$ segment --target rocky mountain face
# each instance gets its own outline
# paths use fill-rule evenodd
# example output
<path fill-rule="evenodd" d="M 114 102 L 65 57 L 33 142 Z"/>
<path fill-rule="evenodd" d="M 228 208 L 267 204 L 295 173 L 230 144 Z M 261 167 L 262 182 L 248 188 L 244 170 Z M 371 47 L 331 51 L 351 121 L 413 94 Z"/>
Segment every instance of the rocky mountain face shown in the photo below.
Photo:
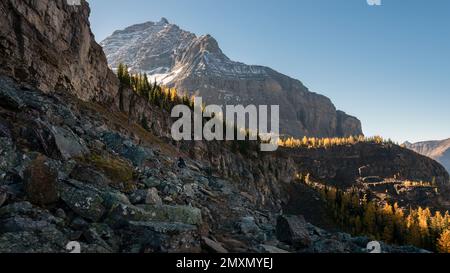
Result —
<path fill-rule="evenodd" d="M 117 87 L 116 79 L 107 66 L 106 59 L 101 47 L 95 42 L 88 19 L 90 11 L 87 3 L 83 0 L 81 6 L 69 6 L 65 0 L 20 1 L 10 0 L 0 1 L 1 16 L 0 21 L 0 69 L 1 73 L 10 76 L 20 82 L 29 84 L 45 92 L 51 92 L 60 91 L 69 92 L 84 100 L 96 99 L 101 101 L 116 95 L 112 93 Z"/>
<path fill-rule="evenodd" d="M 237 252 L 282 253 L 288 252 L 331 253 L 365 252 L 369 238 L 324 230 L 325 224 L 314 217 L 324 215 L 320 220 L 330 219 L 322 213 L 324 206 L 315 195 L 296 187 L 295 174 L 307 172 L 317 179 L 344 187 L 359 185 L 365 177 L 377 175 L 381 179 L 395 175 L 398 179 L 434 179 L 442 191 L 448 188 L 448 174 L 434 161 L 397 146 L 368 144 L 328 149 L 306 150 L 281 150 L 276 153 L 240 152 L 233 149 L 230 143 L 206 142 L 173 142 L 170 137 L 171 115 L 129 90 L 123 90 L 119 101 L 115 81 L 103 81 L 110 72 L 96 74 L 101 80 L 103 88 L 98 88 L 96 78 L 90 84 L 86 82 L 81 94 L 72 86 L 51 87 L 52 75 L 33 73 L 22 79 L 11 71 L 1 70 L 0 75 L 0 253 L 68 252 L 67 242 L 79 241 L 82 253 L 141 252 Z M 85 26 L 88 7 L 85 1 L 78 9 L 57 1 L 2 1 L 7 19 L 17 15 L 16 21 L 28 23 L 30 32 L 23 32 L 25 41 L 32 41 L 40 31 L 40 21 L 54 19 L 57 26 L 77 22 L 75 29 Z M 61 49 L 48 46 L 48 52 L 24 48 L 23 66 L 17 56 L 10 56 L 4 61 L 7 67 L 26 67 L 27 61 L 56 69 L 46 56 L 59 54 Z M 82 63 L 97 63 L 99 67 L 106 67 L 106 60 L 99 52 L 94 59 L 71 59 L 67 56 L 62 57 L 76 69 Z M 383 244 L 383 252 L 424 252 L 410 247 L 396 247 Z M 67 80 L 75 82 L 96 73 L 88 67 Z M 422 204 L 423 199 L 414 198 L 415 189 L 404 198 L 410 205 Z M 438 202 L 447 195 L 425 195 L 425 201 Z M 16 37 L 16 32 L 9 32 L 9 36 L 0 40 L 2 45 Z M 66 52 L 75 52 L 79 43 L 75 41 Z M 14 43 L 9 46 L 12 53 L 21 51 Z M 140 122 L 144 116 L 149 122 L 145 130 Z M 70 16 L 57 16 L 62 11 L 73 11 Z M 86 45 L 91 36 L 84 36 L 80 43 Z M 29 11 L 22 15 L 16 12 L 19 7 Z M 56 78 L 66 72 L 53 70 Z M 177 160 L 184 157 L 185 166 L 181 166 Z M 26 15 L 37 16 L 32 20 L 26 21 Z"/>
<path fill-rule="evenodd" d="M 450 139 L 439 141 L 430 141 L 415 143 L 414 144 L 408 143 L 404 143 L 405 147 L 414 151 L 418 153 L 434 159 L 440 163 L 450 172 Z"/>
<path fill-rule="evenodd" d="M 148 73 L 155 80 L 159 83 L 176 88 L 185 92 L 202 96 L 207 103 L 220 105 L 232 104 L 280 105 L 280 127 L 283 134 L 301 137 L 305 135 L 323 137 L 358 135 L 362 135 L 361 122 L 356 118 L 348 115 L 341 111 L 336 111 L 335 107 L 329 99 L 321 95 L 309 91 L 300 81 L 290 78 L 267 67 L 244 64 L 230 60 L 221 50 L 216 40 L 209 35 L 199 37 L 182 29 L 163 18 L 160 22 L 150 22 L 131 26 L 123 30 L 117 31 L 101 42 L 111 67 L 117 67 L 119 63 L 128 64 L 132 70 Z"/>

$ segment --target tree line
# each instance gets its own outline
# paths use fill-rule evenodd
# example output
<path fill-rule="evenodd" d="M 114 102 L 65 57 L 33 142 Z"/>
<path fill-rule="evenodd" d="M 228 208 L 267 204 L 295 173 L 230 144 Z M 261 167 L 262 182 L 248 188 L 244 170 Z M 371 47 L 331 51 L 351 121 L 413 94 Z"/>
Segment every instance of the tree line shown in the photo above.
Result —
<path fill-rule="evenodd" d="M 289 148 L 305 148 L 310 149 L 325 148 L 329 148 L 337 146 L 341 146 L 352 145 L 363 142 L 367 143 L 386 144 L 396 144 L 391 140 L 386 140 L 379 136 L 368 137 L 362 136 L 336 137 L 328 138 L 306 137 L 306 136 L 301 139 L 297 139 L 292 137 L 284 139 L 279 139 L 279 146 Z"/>
<path fill-rule="evenodd" d="M 128 88 L 134 91 L 137 95 L 147 99 L 150 104 L 157 106 L 169 112 L 177 105 L 183 104 L 194 110 L 195 104 L 194 102 L 195 96 L 189 97 L 187 93 L 180 94 L 175 88 L 171 88 L 159 85 L 155 80 L 153 83 L 150 82 L 147 74 L 143 73 L 130 73 L 128 66 L 120 62 L 117 69 L 117 76 L 119 80 L 121 90 Z M 233 152 L 239 152 L 242 154 L 247 154 L 252 150 L 257 151 L 257 148 L 261 141 L 259 138 L 252 144 L 250 140 L 250 133 L 248 129 L 238 129 L 236 125 L 233 125 L 232 129 L 236 138 L 238 134 L 242 134 L 246 137 L 244 141 L 231 141 L 231 148 Z M 144 116 L 140 124 L 144 129 L 149 130 L 148 122 Z M 230 127 L 230 125 L 224 121 L 223 122 L 224 129 Z M 205 112 L 205 103 L 204 102 L 200 111 Z M 203 121 L 206 122 L 212 119 L 203 117 Z"/>
<path fill-rule="evenodd" d="M 193 108 L 194 106 L 194 98 L 187 95 L 187 93 L 181 94 L 174 88 L 165 87 L 160 85 L 155 81 L 151 83 L 148 78 L 148 75 L 144 73 L 135 73 L 137 74 L 130 73 L 127 65 L 120 63 L 117 70 L 117 76 L 119 80 L 121 88 L 128 88 L 133 90 L 138 95 L 148 100 L 152 104 L 169 111 L 176 105 L 183 104 Z"/>
<path fill-rule="evenodd" d="M 388 202 L 381 203 L 369 200 L 365 194 L 356 188 L 344 191 L 331 186 L 325 185 L 319 183 L 311 182 L 308 175 L 303 178 L 301 178 L 302 182 L 318 191 L 321 197 L 325 202 L 329 212 L 336 222 L 345 230 L 355 235 L 363 235 L 368 236 L 375 240 L 383 241 L 390 244 L 403 245 L 410 245 L 436 252 L 445 253 L 450 253 L 450 215 L 448 211 L 444 213 L 438 211 L 432 212 L 430 208 L 421 208 L 423 207 L 405 209 L 400 207 L 397 203 L 391 204 Z"/>

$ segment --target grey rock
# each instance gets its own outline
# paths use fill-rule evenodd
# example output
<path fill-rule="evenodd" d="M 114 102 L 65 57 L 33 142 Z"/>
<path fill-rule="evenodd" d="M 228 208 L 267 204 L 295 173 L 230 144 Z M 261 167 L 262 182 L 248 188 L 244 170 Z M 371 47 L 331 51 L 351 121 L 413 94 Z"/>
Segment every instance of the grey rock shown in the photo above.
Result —
<path fill-rule="evenodd" d="M 241 220 L 237 223 L 238 229 L 239 227 L 240 232 L 246 235 L 253 235 L 257 234 L 261 231 L 257 224 L 256 225 L 255 219 L 254 217 L 248 216 L 249 217 L 244 217 L 240 219 Z"/>
<path fill-rule="evenodd" d="M 221 243 L 214 241 L 206 237 L 202 237 L 203 242 L 206 248 L 210 251 L 214 253 L 221 253 L 223 254 L 228 253 L 228 250 L 227 250 L 223 247 Z"/>
<path fill-rule="evenodd" d="M 200 209 L 188 206 L 174 206 L 164 205 L 160 206 L 154 205 L 143 205 L 139 207 L 146 209 L 144 210 L 151 215 L 151 220 L 167 222 L 176 222 L 193 225 L 202 225 L 202 215 Z"/>
<path fill-rule="evenodd" d="M 302 216 L 287 216 L 283 215 L 278 218 L 277 222 L 276 231 L 278 240 L 292 245 L 296 247 L 305 248 L 311 246 L 312 242 L 309 232 L 307 228 L 307 224 L 305 220 Z"/>
<path fill-rule="evenodd" d="M 9 232 L 32 231 L 39 231 L 44 229 L 48 229 L 55 228 L 63 224 L 62 220 L 55 217 L 47 211 L 33 206 L 30 202 L 21 202 L 19 203 L 14 203 L 0 208 L 0 231 L 5 233 Z"/>
<path fill-rule="evenodd" d="M 201 251 L 200 241 L 196 226 L 179 223 L 147 222 L 141 222 L 129 221 L 126 225 L 120 232 L 123 244 L 121 247 L 124 252 L 137 253 L 165 252 L 172 253 L 195 253 Z"/>
<path fill-rule="evenodd" d="M 101 219 L 105 212 L 105 208 L 103 204 L 104 200 L 100 195 L 93 191 L 85 188 L 83 189 L 70 186 L 64 183 L 61 187 L 61 198 L 74 212 L 83 217 L 90 220 L 95 222 Z"/>
<path fill-rule="evenodd" d="M 143 147 L 136 145 L 129 140 L 124 138 L 117 133 L 105 132 L 102 138 L 107 147 L 111 150 L 126 158 L 132 162 L 136 166 L 141 166 L 145 161 L 149 160 L 154 157 L 153 151 L 148 148 Z"/>
<path fill-rule="evenodd" d="M 159 206 L 163 204 L 162 200 L 158 193 L 158 191 L 156 188 L 152 188 L 148 190 L 147 193 L 145 200 L 145 204 L 150 205 L 157 205 Z"/>
<path fill-rule="evenodd" d="M 84 230 L 88 228 L 89 227 L 89 223 L 87 221 L 80 217 L 75 217 L 70 224 L 70 227 L 75 230 Z"/>
<path fill-rule="evenodd" d="M 111 184 L 111 180 L 107 178 L 104 174 L 93 169 L 88 166 L 82 165 L 77 165 L 72 171 L 70 174 L 71 178 L 76 180 L 92 184 L 98 186 L 105 187 Z"/>
<path fill-rule="evenodd" d="M 188 197 L 192 197 L 191 198 L 195 197 L 196 191 L 194 190 L 198 187 L 197 186 L 196 184 L 185 184 L 183 187 L 183 194 Z"/>
<path fill-rule="evenodd" d="M 267 245 L 263 244 L 259 246 L 261 247 L 263 253 L 276 254 L 284 254 L 291 253 L 287 251 L 271 245 Z"/>
<path fill-rule="evenodd" d="M 146 186 L 146 187 L 151 188 L 155 187 L 158 188 L 161 184 L 161 180 L 157 179 L 159 178 L 151 177 L 149 177 L 147 178 L 142 181 Z"/>
<path fill-rule="evenodd" d="M 0 253 L 37 253 L 35 254 L 44 253 L 66 253 L 65 246 L 69 241 L 65 235 L 57 229 L 51 228 L 47 228 L 37 231 L 29 231 L 11 232 L 0 234 Z"/>
<path fill-rule="evenodd" d="M 160 206 L 148 205 L 140 205 L 138 206 L 121 204 L 112 208 L 108 216 L 108 221 L 114 225 L 119 225 L 126 221 L 149 221 L 170 222 L 175 223 L 175 222 L 192 225 L 198 225 L 202 224 L 202 218 L 201 211 L 196 208 L 185 206 L 172 206 L 164 205 Z"/>
<path fill-rule="evenodd" d="M 103 250 L 109 253 L 117 252 L 118 242 L 114 232 L 108 225 L 104 224 L 95 223 L 90 226 L 83 234 L 87 241 L 90 245 L 94 245 L 101 246 Z"/>
<path fill-rule="evenodd" d="M 314 243 L 313 249 L 315 253 L 348 253 L 349 251 L 347 250 L 345 245 L 341 242 L 336 240 L 330 239 L 325 239 Z"/>
<path fill-rule="evenodd" d="M 76 157 L 80 157 L 85 155 L 89 153 L 89 151 L 85 144 L 83 140 L 77 136 L 69 129 L 64 128 L 55 126 L 51 126 L 51 131 L 53 135 L 56 146 L 59 151 L 60 155 L 66 160 Z"/>
<path fill-rule="evenodd" d="M 11 139 L 5 138 L 0 137 L 0 170 L 5 171 L 9 171 L 20 162 L 14 145 Z"/>
<path fill-rule="evenodd" d="M 1 106 L 15 110 L 18 110 L 24 107 L 25 105 L 19 95 L 15 86 L 11 80 L 5 77 L 0 77 L 0 106 Z"/>
<path fill-rule="evenodd" d="M 148 193 L 148 190 L 144 190 L 140 189 L 142 190 L 137 190 L 130 194 L 129 197 L 130 202 L 134 205 L 143 204 L 145 203 Z"/>
<path fill-rule="evenodd" d="M 55 216 L 60 218 L 62 219 L 66 219 L 67 217 L 66 213 L 65 212 L 62 208 L 58 208 L 55 213 Z"/>

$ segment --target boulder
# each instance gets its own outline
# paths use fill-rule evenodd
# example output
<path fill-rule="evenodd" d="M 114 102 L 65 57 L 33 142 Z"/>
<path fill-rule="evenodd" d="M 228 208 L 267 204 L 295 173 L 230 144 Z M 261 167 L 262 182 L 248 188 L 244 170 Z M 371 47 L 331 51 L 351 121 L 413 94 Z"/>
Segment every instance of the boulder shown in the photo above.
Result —
<path fill-rule="evenodd" d="M 254 217 L 248 216 L 249 217 L 244 217 L 240 219 L 240 220 L 237 224 L 238 228 L 242 234 L 249 235 L 254 235 L 259 233 L 260 231 L 260 229 L 256 223 Z"/>
<path fill-rule="evenodd" d="M 153 177 L 149 177 L 145 179 L 141 182 L 147 187 L 150 188 L 155 187 L 159 187 L 161 184 L 161 180 L 157 178 Z"/>
<path fill-rule="evenodd" d="M 284 254 L 291 253 L 287 251 L 271 245 L 267 245 L 264 244 L 260 245 L 260 249 L 261 248 L 263 253 L 274 254 Z"/>
<path fill-rule="evenodd" d="M 113 151 L 123 157 L 129 160 L 136 166 L 140 166 L 146 161 L 154 157 L 154 153 L 151 149 L 143 147 L 136 145 L 130 140 L 124 138 L 116 133 L 107 132 L 103 134 L 103 141 L 109 149 Z"/>
<path fill-rule="evenodd" d="M 55 126 L 51 126 L 51 131 L 53 135 L 56 146 L 62 158 L 66 160 L 76 157 L 80 157 L 85 155 L 89 153 L 89 151 L 85 144 L 83 140 L 77 136 L 69 129 L 64 128 Z"/>
<path fill-rule="evenodd" d="M 117 252 L 118 242 L 113 230 L 109 226 L 105 224 L 93 223 L 87 230 L 82 233 L 84 237 L 89 244 L 94 245 L 101 246 L 101 248 L 107 252 L 111 253 L 113 252 Z M 116 251 L 113 250 L 116 249 Z"/>
<path fill-rule="evenodd" d="M 93 169 L 88 166 L 82 165 L 78 164 L 80 165 L 75 166 L 75 167 L 70 174 L 70 177 L 73 179 L 94 185 L 98 186 L 105 187 L 111 184 L 111 180 L 107 178 L 104 174 L 97 171 Z"/>
<path fill-rule="evenodd" d="M 130 194 L 129 197 L 130 202 L 134 205 L 143 204 L 145 203 L 148 193 L 148 190 L 139 189 Z"/>
<path fill-rule="evenodd" d="M 136 206 L 132 205 L 120 204 L 112 208 L 108 216 L 108 221 L 113 225 L 120 225 L 127 221 L 135 221 L 139 222 L 154 221 L 176 223 L 174 222 L 192 225 L 202 225 L 202 218 L 201 211 L 196 208 L 185 206 L 173 206 L 163 205 L 159 206 L 155 205 L 142 205 Z"/>
<path fill-rule="evenodd" d="M 30 121 L 22 131 L 21 136 L 26 139 L 32 150 L 38 151 L 52 158 L 61 158 L 65 160 L 85 155 L 89 153 L 89 151 L 84 142 L 81 138 L 74 134 L 72 130 L 68 128 L 65 128 L 52 125 L 47 121 L 37 118 Z"/>
<path fill-rule="evenodd" d="M 201 252 L 200 242 L 198 232 L 196 226 L 179 223 L 151 222 L 139 222 L 131 221 L 126 224 L 126 226 L 119 231 L 122 239 L 122 244 L 121 248 L 124 253 L 152 253 L 156 252 L 171 253 L 197 253 Z"/>
<path fill-rule="evenodd" d="M 5 77 L 0 77 L 0 106 L 4 107 L 8 109 L 17 110 L 22 109 L 25 105 L 19 95 L 16 88 L 15 87 L 11 80 Z"/>
<path fill-rule="evenodd" d="M 24 171 L 24 182 L 25 190 L 28 200 L 32 203 L 38 205 L 46 205 L 54 203 L 59 200 L 58 185 L 58 175 L 57 171 L 51 166 L 50 162 L 46 157 L 42 156 L 38 156 Z"/>
<path fill-rule="evenodd" d="M 158 193 L 158 191 L 156 188 L 152 188 L 148 190 L 146 195 L 145 204 L 150 205 L 159 205 L 159 206 L 163 204 L 162 200 Z"/>
<path fill-rule="evenodd" d="M 7 172 L 11 170 L 18 162 L 18 154 L 13 143 L 11 139 L 5 138 L 0 137 L 0 175 L 2 170 L 3 171 Z"/>
<path fill-rule="evenodd" d="M 143 205 L 139 207 L 146 209 L 144 210 L 151 215 L 151 220 L 167 222 L 176 222 L 193 225 L 202 225 L 202 215 L 200 209 L 189 206 L 178 206 L 160 205 L 162 206 L 154 205 Z"/>
<path fill-rule="evenodd" d="M 52 228 L 46 228 L 38 231 L 31 231 L 9 232 L 0 235 L 0 253 L 9 253 L 13 254 L 18 253 L 34 253 L 38 254 L 47 253 L 66 253 L 65 246 L 69 241 L 65 235 L 59 230 Z"/>
<path fill-rule="evenodd" d="M 277 222 L 276 231 L 277 237 L 279 241 L 289 244 L 295 247 L 306 248 L 311 246 L 312 242 L 309 232 L 307 228 L 307 223 L 303 216 L 291 216 L 283 215 L 278 218 Z"/>
<path fill-rule="evenodd" d="M 215 253 L 220 253 L 224 254 L 229 252 L 223 247 L 221 243 L 214 241 L 206 237 L 202 237 L 202 240 L 203 244 L 208 251 Z"/>
<path fill-rule="evenodd" d="M 64 183 L 61 187 L 61 199 L 77 214 L 82 217 L 95 222 L 99 221 L 105 213 L 104 200 L 99 194 L 94 191 L 87 188 L 79 188 L 75 187 L 65 184 Z"/>
<path fill-rule="evenodd" d="M 339 241 L 331 239 L 325 239 L 314 243 L 313 252 L 316 253 L 347 253 L 346 247 L 345 244 Z"/>
<path fill-rule="evenodd" d="M 45 229 L 55 229 L 63 224 L 63 220 L 55 217 L 47 211 L 33 206 L 30 202 L 20 202 L 18 203 L 14 203 L 0 208 L 0 233 L 17 232 L 32 232 L 39 231 Z"/>

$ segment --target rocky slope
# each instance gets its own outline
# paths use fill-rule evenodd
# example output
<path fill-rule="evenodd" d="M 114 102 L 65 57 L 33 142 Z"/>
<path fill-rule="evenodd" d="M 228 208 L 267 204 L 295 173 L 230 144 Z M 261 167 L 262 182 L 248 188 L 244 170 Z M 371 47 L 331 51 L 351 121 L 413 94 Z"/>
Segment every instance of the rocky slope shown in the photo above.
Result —
<path fill-rule="evenodd" d="M 167 112 L 149 104 L 130 90 L 124 90 L 119 101 L 115 88 L 102 91 L 93 86 L 81 93 L 69 88 L 40 90 L 40 85 L 30 85 L 30 77 L 36 83 L 49 81 L 50 75 L 33 74 L 23 81 L 8 72 L 0 71 L 0 252 L 67 252 L 66 245 L 71 241 L 80 242 L 82 252 L 124 252 L 128 253 L 147 252 L 304 252 L 313 253 L 336 252 L 365 252 L 369 239 L 336 232 L 328 232 L 307 222 L 297 209 L 308 207 L 316 214 L 315 206 L 309 206 L 312 196 L 291 191 L 297 173 L 306 171 L 326 182 L 333 183 L 340 180 L 343 186 L 358 182 L 359 176 L 376 174 L 385 178 L 399 171 L 399 179 L 435 178 L 441 188 L 446 189 L 449 175 L 431 160 L 401 148 L 382 145 L 307 151 L 282 150 L 277 153 L 240 152 L 233 149 L 232 143 L 200 142 L 173 143 L 169 137 L 171 119 Z M 50 15 L 72 8 L 59 1 L 60 6 L 42 1 L 8 1 L 7 17 L 12 15 L 19 6 L 34 12 L 44 6 Z M 83 24 L 88 5 L 82 0 L 83 7 L 69 17 L 54 17 L 58 24 L 66 25 L 67 21 Z M 422 252 L 416 248 L 383 246 L 384 252 Z M 138 123 L 144 115 L 149 121 L 149 130 L 143 129 Z M 186 168 L 180 168 L 176 162 L 180 156 L 186 159 Z M 107 67 L 101 53 L 95 61 L 101 67 Z M 26 59 L 36 57 L 39 51 L 33 52 Z M 47 60 L 42 56 L 38 55 L 36 62 Z M 360 171 L 360 166 L 366 166 L 367 174 Z M 68 60 L 74 64 L 87 60 Z M 86 74 L 73 75 L 80 80 Z M 30 40 L 37 34 L 30 32 Z M 33 23 L 45 19 L 38 17 Z M 12 62 L 11 67 L 21 64 Z"/>
<path fill-rule="evenodd" d="M 436 160 L 440 163 L 450 172 L 450 139 L 440 141 L 430 141 L 415 143 L 413 144 L 409 143 L 405 143 L 405 147 L 414 151 L 418 153 L 429 157 Z"/>
<path fill-rule="evenodd" d="M 82 252 L 104 253 L 121 252 L 132 253 L 145 252 L 238 252 L 279 253 L 291 252 L 328 253 L 366 252 L 367 237 L 353 237 L 344 233 L 326 231 L 305 221 L 301 216 L 282 214 L 285 205 L 294 201 L 296 207 L 306 207 L 309 201 L 307 197 L 299 199 L 295 192 L 290 191 L 296 172 L 310 168 L 300 165 L 290 154 L 262 154 L 242 155 L 219 143 L 179 143 L 174 146 L 128 120 L 126 113 L 114 112 L 98 104 L 85 102 L 69 94 L 45 95 L 39 90 L 18 85 L 9 78 L 0 77 L 0 91 L 8 90 L 7 102 L 17 102 L 0 107 L 0 248 L 0 252 L 66 252 L 66 244 L 72 240 L 81 243 Z M 382 246 L 385 252 L 421 252 L 417 248 Z M 164 119 L 169 116 L 159 111 L 160 127 L 154 126 L 155 132 L 165 128 Z M 336 169 L 343 163 L 343 155 L 337 155 L 330 163 Z M 180 155 L 186 159 L 187 168 L 179 168 L 176 161 Z M 310 157 L 307 164 L 316 164 L 318 158 Z M 330 169 L 329 176 L 334 177 Z"/>
<path fill-rule="evenodd" d="M 321 95 L 310 92 L 300 81 L 290 78 L 267 67 L 248 65 L 230 60 L 221 50 L 216 40 L 209 35 L 199 37 L 182 29 L 163 18 L 160 22 L 150 22 L 131 26 L 123 30 L 117 31 L 101 42 L 111 66 L 116 68 L 120 62 L 128 64 L 132 70 L 145 72 L 158 82 L 192 94 L 201 95 L 209 104 L 232 104 L 280 105 L 280 125 L 282 133 L 299 137 L 306 135 L 324 137 L 358 135 L 362 134 L 361 124 L 359 120 L 340 111 L 336 111 L 335 107 L 329 99 Z"/>

